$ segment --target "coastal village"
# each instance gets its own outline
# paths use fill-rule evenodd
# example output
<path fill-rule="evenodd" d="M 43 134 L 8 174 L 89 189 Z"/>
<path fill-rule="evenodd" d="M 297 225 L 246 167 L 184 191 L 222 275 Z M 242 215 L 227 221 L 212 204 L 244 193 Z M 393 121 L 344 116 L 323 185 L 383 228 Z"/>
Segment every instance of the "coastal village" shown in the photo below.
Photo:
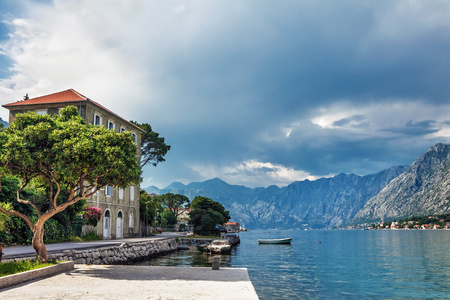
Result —
<path fill-rule="evenodd" d="M 340 229 L 354 229 L 377 230 L 384 230 L 388 229 L 397 230 L 401 229 L 408 230 L 450 230 L 450 215 L 438 216 L 430 215 L 430 216 L 411 218 L 416 220 L 410 220 L 394 221 L 390 222 L 366 223 L 355 225 L 350 225 Z"/>

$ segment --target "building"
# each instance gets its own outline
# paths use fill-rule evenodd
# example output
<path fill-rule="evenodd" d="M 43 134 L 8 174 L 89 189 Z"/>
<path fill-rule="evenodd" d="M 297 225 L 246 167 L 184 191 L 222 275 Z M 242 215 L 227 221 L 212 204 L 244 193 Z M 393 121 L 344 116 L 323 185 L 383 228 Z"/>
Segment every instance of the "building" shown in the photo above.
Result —
<path fill-rule="evenodd" d="M 61 108 L 68 106 L 77 106 L 80 116 L 88 123 L 94 125 L 104 126 L 109 129 L 119 132 L 127 131 L 134 137 L 137 147 L 137 154 L 140 158 L 140 152 L 142 129 L 109 110 L 98 103 L 86 97 L 72 89 L 64 91 L 3 105 L 9 112 L 9 123 L 13 122 L 17 114 L 29 111 L 35 111 L 39 114 L 48 114 L 52 115 L 58 113 Z M 103 212 L 102 218 L 97 226 L 97 234 L 102 236 L 106 239 L 111 239 L 136 236 L 139 236 L 139 205 L 140 185 L 129 186 L 125 189 L 118 189 L 111 186 L 107 186 L 87 200 L 89 206 L 99 207 Z"/>
<path fill-rule="evenodd" d="M 228 222 L 224 224 L 225 228 L 226 226 L 227 232 L 239 232 L 240 230 L 240 224 L 237 222 Z"/>

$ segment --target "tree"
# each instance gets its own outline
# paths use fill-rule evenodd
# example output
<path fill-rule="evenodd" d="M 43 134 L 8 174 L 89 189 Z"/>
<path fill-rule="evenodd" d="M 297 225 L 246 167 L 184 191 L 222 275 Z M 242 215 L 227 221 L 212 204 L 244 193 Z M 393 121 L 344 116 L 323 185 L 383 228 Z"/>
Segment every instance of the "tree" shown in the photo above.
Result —
<path fill-rule="evenodd" d="M 154 221 L 156 218 L 157 209 L 159 209 L 159 204 L 153 199 L 152 195 L 149 195 L 145 190 L 141 189 L 140 192 L 140 222 L 145 225 L 146 231 L 145 229 L 144 234 L 148 235 L 149 234 L 148 229 L 148 225 L 152 226 L 154 225 Z"/>
<path fill-rule="evenodd" d="M 165 194 L 156 196 L 153 197 L 155 201 L 161 204 L 161 206 L 168 208 L 175 216 L 176 218 L 184 212 L 188 210 L 190 206 L 190 202 L 189 198 L 183 195 L 170 193 Z"/>
<path fill-rule="evenodd" d="M 194 227 L 194 231 L 195 233 L 207 235 L 212 233 L 215 226 L 217 224 L 221 225 L 228 221 L 230 218 L 229 212 L 225 210 L 224 206 L 218 202 L 212 200 L 208 198 L 200 196 L 196 196 L 193 200 L 191 204 L 191 210 L 189 214 L 190 218 L 190 222 Z"/>
<path fill-rule="evenodd" d="M 144 132 L 141 137 L 141 155 L 140 168 L 144 167 L 146 164 L 150 163 L 155 166 L 160 162 L 165 161 L 164 157 L 167 153 L 170 150 L 171 146 L 166 144 L 164 137 L 159 137 L 159 133 L 153 131 L 151 125 L 147 123 L 140 124 L 134 121 L 130 121 L 134 124 L 140 127 Z"/>
<path fill-rule="evenodd" d="M 101 126 L 93 126 L 86 123 L 79 115 L 75 107 L 66 107 L 56 115 L 39 115 L 33 111 L 17 115 L 15 121 L 7 128 L 0 131 L 0 175 L 6 174 L 16 176 L 20 181 L 16 194 L 17 198 L 12 209 L 7 209 L 0 206 L 0 211 L 5 214 L 19 217 L 25 221 L 33 233 L 32 244 L 38 259 L 47 262 L 47 253 L 43 238 L 44 234 L 44 223 L 58 213 L 63 211 L 70 206 L 93 195 L 98 189 L 108 185 L 124 188 L 129 185 L 139 183 L 141 174 L 136 153 L 136 147 L 132 138 L 128 133 L 118 133 Z M 21 192 L 33 182 L 38 182 L 44 187 L 46 196 L 45 202 L 37 197 L 27 197 Z M 37 215 L 36 221 L 20 211 L 16 205 L 26 205 L 33 209 Z"/>
<path fill-rule="evenodd" d="M 193 200 L 190 206 L 191 210 L 200 209 L 211 209 L 218 212 L 223 215 L 226 223 L 231 218 L 229 214 L 229 211 L 226 211 L 224 207 L 221 203 L 217 202 L 205 197 L 200 196 L 196 196 Z"/>
<path fill-rule="evenodd" d="M 177 224 L 177 218 L 174 213 L 170 210 L 164 210 L 161 214 L 161 218 L 165 220 L 167 223 L 167 225 L 172 225 Z"/>

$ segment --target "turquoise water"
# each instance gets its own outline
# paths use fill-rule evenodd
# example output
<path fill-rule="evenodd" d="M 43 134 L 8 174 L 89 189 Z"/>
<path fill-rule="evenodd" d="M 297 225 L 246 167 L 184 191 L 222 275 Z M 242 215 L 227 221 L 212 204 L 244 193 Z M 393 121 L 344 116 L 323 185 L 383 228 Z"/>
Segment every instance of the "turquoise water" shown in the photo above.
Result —
<path fill-rule="evenodd" d="M 232 255 L 221 255 L 221 265 L 229 267 L 243 267 L 247 268 L 253 284 L 260 299 L 450 299 L 450 231 L 442 230 L 435 231 L 407 230 L 360 231 L 356 230 L 322 230 L 292 231 L 253 231 L 240 233 L 241 244 L 233 250 Z M 175 254 L 145 263 L 152 265 L 192 266 L 209 266 L 209 256 L 195 251 L 181 251 Z M 257 238 L 280 238 L 282 237 L 293 237 L 292 245 L 258 245 Z"/>

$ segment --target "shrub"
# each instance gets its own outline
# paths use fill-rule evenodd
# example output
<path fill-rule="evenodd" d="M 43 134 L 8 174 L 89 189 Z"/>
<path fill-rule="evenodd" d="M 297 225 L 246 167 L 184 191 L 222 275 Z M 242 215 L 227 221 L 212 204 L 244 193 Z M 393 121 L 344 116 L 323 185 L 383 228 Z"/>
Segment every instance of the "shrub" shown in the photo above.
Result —
<path fill-rule="evenodd" d="M 88 207 L 84 209 L 84 215 L 85 225 L 97 226 L 97 224 L 101 217 L 103 213 L 101 209 L 96 207 Z"/>
<path fill-rule="evenodd" d="M 102 240 L 100 239 L 102 238 L 97 235 L 95 230 L 90 230 L 88 231 L 80 238 L 84 241 L 91 241 Z"/>

